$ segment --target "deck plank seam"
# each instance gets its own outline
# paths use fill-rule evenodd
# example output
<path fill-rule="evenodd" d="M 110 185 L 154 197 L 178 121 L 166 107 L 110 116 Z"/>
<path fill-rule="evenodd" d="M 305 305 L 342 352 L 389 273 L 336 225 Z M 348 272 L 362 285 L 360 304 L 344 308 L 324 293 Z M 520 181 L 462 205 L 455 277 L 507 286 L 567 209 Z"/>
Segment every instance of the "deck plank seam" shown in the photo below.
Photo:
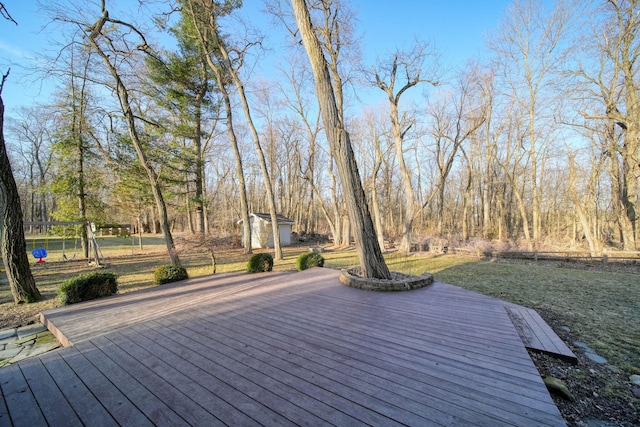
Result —
<path fill-rule="evenodd" d="M 233 336 L 231 335 L 227 335 L 228 340 L 229 339 L 238 341 L 240 345 L 244 342 L 243 341 L 239 341 Z M 220 341 L 217 341 L 216 338 L 209 333 L 207 337 L 216 341 L 222 345 L 225 344 Z M 318 375 L 323 375 L 323 377 L 326 373 L 319 371 L 313 371 Z M 281 360 L 285 360 L 286 362 L 286 359 L 282 358 L 281 355 L 277 355 Z M 221 327 L 221 330 L 215 332 L 219 333 L 225 329 Z M 175 333 L 180 333 L 178 330 L 174 329 Z M 194 330 L 193 331 L 193 332 L 201 333 L 203 332 L 198 332 Z M 255 357 L 255 353 L 251 356 Z M 389 393 L 392 390 L 388 390 Z M 181 328 L 183 327 L 182 325 Z M 283 369 L 285 368 L 280 368 Z"/>
<path fill-rule="evenodd" d="M 546 388 L 542 394 L 544 395 L 547 396 L 549 395 L 546 393 Z M 464 376 L 464 380 L 467 380 L 466 376 L 465 378 Z M 536 378 L 540 378 L 537 376 L 536 376 Z M 463 380 L 463 378 L 460 379 Z M 537 372 L 535 373 L 537 374 Z"/>
<path fill-rule="evenodd" d="M 216 349 L 212 349 L 210 353 L 220 355 L 216 360 L 210 358 L 211 354 L 207 355 L 202 355 L 196 352 L 197 356 L 208 360 L 207 364 L 218 367 L 222 367 L 237 376 L 243 377 L 248 382 L 252 383 L 254 387 L 266 390 L 271 393 L 280 392 L 282 388 L 290 389 L 293 385 L 282 382 L 279 378 L 274 378 L 254 369 L 239 361 L 232 361 L 232 364 L 236 363 L 244 366 L 244 370 L 237 367 L 231 370 L 228 365 L 222 365 L 223 360 L 222 357 L 226 358 L 228 357 L 220 353 Z M 353 417 L 345 413 L 338 408 L 333 407 L 325 402 L 319 400 L 315 397 L 304 393 L 300 393 L 295 396 L 298 399 L 302 398 L 316 402 L 316 406 L 321 406 L 327 408 L 323 410 L 325 414 L 324 418 L 318 414 L 312 414 L 316 417 L 323 419 L 327 422 L 331 422 L 326 415 L 336 411 L 349 419 L 343 418 L 342 422 L 346 424 L 353 422 Z M 184 336 L 181 340 L 179 335 L 173 334 L 169 335 L 165 334 L 164 327 L 160 324 L 158 324 L 158 330 L 147 325 L 137 325 L 136 328 L 147 328 L 153 331 L 153 333 L 164 337 L 163 339 L 170 340 L 180 345 L 185 345 Z M 248 371 L 255 373 L 260 376 L 273 382 L 269 388 L 266 388 L 262 385 L 246 377 Z M 276 394 L 279 399 L 286 400 L 288 396 L 286 393 Z M 194 357 L 187 353 L 187 346 L 180 355 L 184 357 Z M 291 402 L 305 412 L 308 410 L 303 406 L 299 406 Z M 279 388 L 275 383 L 282 384 Z M 233 388 L 233 383 L 228 385 Z M 150 323 L 158 323 L 155 321 Z"/>

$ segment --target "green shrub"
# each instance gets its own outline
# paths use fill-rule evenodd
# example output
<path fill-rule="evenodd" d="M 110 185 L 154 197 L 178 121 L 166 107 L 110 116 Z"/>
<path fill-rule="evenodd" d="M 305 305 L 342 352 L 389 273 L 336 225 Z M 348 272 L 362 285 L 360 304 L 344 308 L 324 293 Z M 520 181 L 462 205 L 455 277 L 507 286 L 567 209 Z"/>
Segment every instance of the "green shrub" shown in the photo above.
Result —
<path fill-rule="evenodd" d="M 319 253 L 313 252 L 309 252 L 300 255 L 297 259 L 297 267 L 298 271 L 302 271 L 314 267 L 324 267 L 324 258 Z"/>
<path fill-rule="evenodd" d="M 247 272 L 250 273 L 265 272 L 272 271 L 273 267 L 273 258 L 270 254 L 264 253 L 259 253 L 253 255 L 249 260 L 247 266 Z"/>
<path fill-rule="evenodd" d="M 86 273 L 70 279 L 62 283 L 57 292 L 62 305 L 66 305 L 90 300 L 101 297 L 112 295 L 117 293 L 117 278 L 114 273 L 102 272 L 95 272 L 91 273 Z"/>
<path fill-rule="evenodd" d="M 170 264 L 165 265 L 161 265 L 157 267 L 154 273 L 154 284 L 159 285 L 173 282 L 188 279 L 188 275 L 186 269 L 183 267 Z"/>

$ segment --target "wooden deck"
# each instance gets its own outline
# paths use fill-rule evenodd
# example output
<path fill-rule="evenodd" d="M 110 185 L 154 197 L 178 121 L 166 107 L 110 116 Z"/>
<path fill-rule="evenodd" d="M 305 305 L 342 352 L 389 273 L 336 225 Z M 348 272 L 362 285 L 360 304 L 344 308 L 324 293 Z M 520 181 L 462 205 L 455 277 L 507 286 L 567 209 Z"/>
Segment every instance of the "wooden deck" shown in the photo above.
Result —
<path fill-rule="evenodd" d="M 349 288 L 338 284 L 338 270 L 314 269 L 299 273 L 224 274 L 182 282 L 47 311 L 43 320 L 69 347 L 0 369 L 0 425 L 30 426 L 59 425 L 243 425 L 325 425 L 502 426 L 566 425 L 549 395 L 501 301 L 440 283 L 411 292 L 379 293 Z"/>
<path fill-rule="evenodd" d="M 555 333 L 535 310 L 525 307 L 513 304 L 505 304 L 505 307 L 526 348 L 557 356 L 573 363 L 577 363 L 577 357 L 571 350 Z"/>

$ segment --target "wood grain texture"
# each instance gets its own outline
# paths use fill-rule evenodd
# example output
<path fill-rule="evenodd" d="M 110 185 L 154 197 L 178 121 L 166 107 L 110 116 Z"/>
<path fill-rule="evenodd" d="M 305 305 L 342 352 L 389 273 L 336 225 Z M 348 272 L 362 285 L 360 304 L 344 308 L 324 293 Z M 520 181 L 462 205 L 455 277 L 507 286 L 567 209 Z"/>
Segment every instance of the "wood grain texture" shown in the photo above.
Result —
<path fill-rule="evenodd" d="M 349 288 L 338 283 L 339 271 L 317 268 L 298 273 L 225 274 L 190 280 L 48 311 L 42 314 L 73 345 L 0 370 L 0 385 L 6 409 L 0 416 L 5 425 L 52 425 L 67 412 L 77 425 L 386 425 L 480 425 L 493 426 L 566 425 L 538 374 L 502 301 L 437 282 L 426 288 L 407 292 L 379 293 Z M 64 403 L 53 408 L 53 398 Z M 32 418 L 22 419 L 25 410 Z"/>
<path fill-rule="evenodd" d="M 526 348 L 557 356 L 574 363 L 577 363 L 577 358 L 570 348 L 565 344 L 549 326 L 535 310 L 529 308 L 516 305 L 504 305 Z"/>

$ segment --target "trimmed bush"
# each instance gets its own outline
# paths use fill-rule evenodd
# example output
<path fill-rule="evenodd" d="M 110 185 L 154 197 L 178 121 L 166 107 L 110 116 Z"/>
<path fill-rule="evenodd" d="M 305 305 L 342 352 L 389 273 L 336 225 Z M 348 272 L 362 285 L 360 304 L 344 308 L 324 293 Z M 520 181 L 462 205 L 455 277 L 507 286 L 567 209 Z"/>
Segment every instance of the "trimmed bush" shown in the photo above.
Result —
<path fill-rule="evenodd" d="M 298 271 L 302 271 L 314 267 L 324 267 L 324 258 L 319 253 L 313 252 L 309 252 L 300 255 L 297 259 L 297 267 Z"/>
<path fill-rule="evenodd" d="M 62 305 L 66 305 L 94 299 L 101 297 L 112 295 L 117 293 L 117 278 L 114 273 L 102 272 L 95 272 L 91 273 L 86 273 L 66 281 L 61 284 L 57 292 Z"/>
<path fill-rule="evenodd" d="M 186 269 L 183 267 L 170 264 L 165 265 L 161 265 L 157 267 L 154 273 L 154 284 L 159 285 L 178 281 L 188 279 L 188 275 Z"/>
<path fill-rule="evenodd" d="M 266 253 L 259 253 L 253 255 L 249 260 L 247 266 L 247 272 L 250 273 L 267 272 L 272 271 L 273 265 L 273 258 L 270 254 Z"/>

